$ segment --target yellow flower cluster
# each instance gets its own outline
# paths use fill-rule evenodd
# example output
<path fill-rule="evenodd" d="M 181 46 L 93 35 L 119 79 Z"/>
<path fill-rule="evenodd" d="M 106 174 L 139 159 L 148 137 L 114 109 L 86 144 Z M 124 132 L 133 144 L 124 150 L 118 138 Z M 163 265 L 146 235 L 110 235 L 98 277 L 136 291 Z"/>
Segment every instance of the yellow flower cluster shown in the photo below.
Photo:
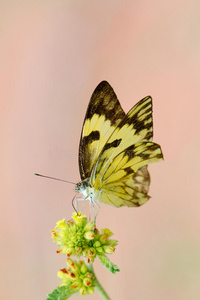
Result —
<path fill-rule="evenodd" d="M 79 295 L 93 294 L 94 292 L 94 277 L 93 273 L 89 272 L 89 271 L 85 263 L 82 261 L 77 262 L 72 260 L 69 257 L 67 260 L 67 264 L 68 268 L 61 269 L 58 273 L 58 277 L 60 278 L 61 282 L 61 286 L 70 286 L 73 291 L 74 289 L 74 292 L 78 292 L 81 294 Z"/>
<path fill-rule="evenodd" d="M 48 299 L 64 299 L 75 293 L 79 293 L 80 295 L 93 294 L 95 285 L 100 286 L 95 276 L 92 265 L 96 256 L 98 256 L 102 264 L 113 273 L 119 270 L 116 265 L 112 264 L 105 254 L 109 254 L 113 253 L 118 242 L 117 240 L 111 240 L 110 238 L 113 234 L 108 228 L 99 231 L 92 220 L 88 222 L 86 215 L 82 215 L 81 213 L 73 213 L 72 219 L 66 222 L 65 219 L 58 221 L 52 233 L 53 241 L 57 243 L 59 247 L 58 248 L 57 253 L 61 253 L 67 255 L 67 268 L 63 268 L 57 273 L 61 281 L 61 285 L 52 293 Z M 78 257 L 83 256 L 85 261 L 76 262 L 69 258 L 71 255 Z"/>
<path fill-rule="evenodd" d="M 83 256 L 86 257 L 88 263 L 94 262 L 95 256 L 105 254 L 109 254 L 113 253 L 118 242 L 116 240 L 112 240 L 108 239 L 114 234 L 108 229 L 102 229 L 101 234 L 95 226 L 93 222 L 88 222 L 86 216 L 79 213 L 73 213 L 72 219 L 66 223 L 65 219 L 58 221 L 56 226 L 54 230 L 52 230 L 52 237 L 54 242 L 56 242 L 59 246 L 57 253 L 63 253 L 69 257 L 73 255 L 77 257 Z"/>

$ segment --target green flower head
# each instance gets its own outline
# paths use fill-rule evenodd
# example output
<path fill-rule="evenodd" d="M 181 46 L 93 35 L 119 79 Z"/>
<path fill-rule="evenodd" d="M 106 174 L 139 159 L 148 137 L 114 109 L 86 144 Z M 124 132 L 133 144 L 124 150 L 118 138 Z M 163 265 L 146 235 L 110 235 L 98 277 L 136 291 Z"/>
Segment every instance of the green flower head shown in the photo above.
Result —
<path fill-rule="evenodd" d="M 93 221 L 87 221 L 87 217 L 79 213 L 73 213 L 72 219 L 67 222 L 66 223 L 65 219 L 58 221 L 54 230 L 52 230 L 52 235 L 53 241 L 57 243 L 59 246 L 57 253 L 63 253 L 69 257 L 73 255 L 79 258 L 81 256 L 86 257 L 88 264 L 94 261 L 95 257 L 104 254 L 111 254 L 115 251 L 115 247 L 119 241 L 115 240 L 111 240 L 110 238 L 113 234 L 108 228 L 101 230 L 101 234 L 95 226 Z"/>
<path fill-rule="evenodd" d="M 67 264 L 68 268 L 61 269 L 58 273 L 58 277 L 60 278 L 61 282 L 61 286 L 68 286 L 69 288 L 70 289 L 74 291 L 74 293 L 78 292 L 81 294 L 79 295 L 93 294 L 94 292 L 94 285 L 95 287 L 94 280 L 94 275 L 90 272 L 89 271 L 85 263 L 82 261 L 77 262 L 72 260 L 69 257 L 67 260 Z"/>

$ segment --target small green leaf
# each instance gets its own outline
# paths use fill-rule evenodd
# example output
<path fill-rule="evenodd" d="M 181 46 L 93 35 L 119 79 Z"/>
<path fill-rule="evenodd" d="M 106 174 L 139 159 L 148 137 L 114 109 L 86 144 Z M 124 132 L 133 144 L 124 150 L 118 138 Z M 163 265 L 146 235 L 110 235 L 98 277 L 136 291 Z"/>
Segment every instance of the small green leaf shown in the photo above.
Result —
<path fill-rule="evenodd" d="M 115 274 L 115 273 L 120 271 L 119 268 L 108 259 L 107 256 L 106 257 L 103 253 L 102 255 L 98 255 L 100 261 L 108 270 L 114 274 Z"/>
<path fill-rule="evenodd" d="M 46 300 L 64 300 L 68 299 L 71 295 L 75 293 L 71 288 L 71 284 L 67 286 L 57 287 L 59 288 L 55 289 L 50 295 L 49 293 Z"/>

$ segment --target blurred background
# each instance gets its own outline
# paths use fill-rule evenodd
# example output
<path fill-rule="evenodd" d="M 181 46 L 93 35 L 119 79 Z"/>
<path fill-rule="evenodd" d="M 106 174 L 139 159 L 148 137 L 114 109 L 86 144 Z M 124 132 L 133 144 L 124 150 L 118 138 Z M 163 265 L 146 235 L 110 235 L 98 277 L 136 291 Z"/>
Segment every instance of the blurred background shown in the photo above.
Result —
<path fill-rule="evenodd" d="M 199 299 L 200 291 L 200 156 L 200 91 L 199 87 L 200 71 L 200 3 L 196 0 L 110 1 L 42 1 L 0 1 L 0 87 L 1 125 L 0 129 L 1 141 L 0 153 L 1 163 L 1 247 L 0 298 L 7 300 L 42 300 L 58 286 L 57 270 L 65 267 L 66 257 L 56 253 L 57 247 L 52 241 L 50 232 L 54 227 L 57 221 L 63 218 L 70 219 L 72 212 L 71 200 L 75 194 L 72 185 L 33 176 L 35 172 L 76 182 L 80 180 L 78 164 L 78 149 L 81 129 L 88 102 L 95 87 L 103 80 L 107 80 L 114 89 L 126 113 L 139 100 L 148 95 L 153 96 L 154 141 L 161 145 L 165 158 L 164 162 L 150 165 L 149 169 L 151 176 L 150 201 L 140 208 L 115 208 L 103 203 L 97 221 L 98 228 L 108 227 L 119 241 L 119 245 L 111 259 L 121 270 L 118 274 L 112 275 L 96 260 L 94 268 L 99 279 L 112 299 L 143 300 L 178 300 Z M 101 299 L 96 293 L 83 299 Z"/>

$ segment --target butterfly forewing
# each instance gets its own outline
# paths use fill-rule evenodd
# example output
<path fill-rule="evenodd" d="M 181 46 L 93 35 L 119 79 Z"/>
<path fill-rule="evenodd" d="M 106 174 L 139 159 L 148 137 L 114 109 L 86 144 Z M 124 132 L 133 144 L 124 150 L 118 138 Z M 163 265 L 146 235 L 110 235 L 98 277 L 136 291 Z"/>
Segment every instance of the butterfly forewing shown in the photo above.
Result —
<path fill-rule="evenodd" d="M 125 114 L 118 100 L 114 91 L 107 81 L 102 81 L 97 87 L 93 93 L 89 103 L 84 122 L 81 137 L 79 149 L 79 164 L 81 179 L 89 178 L 99 155 L 102 150 L 108 139 L 116 128 L 118 124 L 122 121 L 125 116 Z"/>
<path fill-rule="evenodd" d="M 151 97 L 146 97 L 137 103 L 122 120 L 112 134 L 105 145 L 99 157 L 93 172 L 92 176 L 92 180 L 93 184 L 97 173 L 103 176 L 103 175 L 111 163 L 112 165 L 113 158 L 126 149 L 136 143 L 143 141 L 151 141 L 153 136 L 152 110 L 152 101 Z"/>

